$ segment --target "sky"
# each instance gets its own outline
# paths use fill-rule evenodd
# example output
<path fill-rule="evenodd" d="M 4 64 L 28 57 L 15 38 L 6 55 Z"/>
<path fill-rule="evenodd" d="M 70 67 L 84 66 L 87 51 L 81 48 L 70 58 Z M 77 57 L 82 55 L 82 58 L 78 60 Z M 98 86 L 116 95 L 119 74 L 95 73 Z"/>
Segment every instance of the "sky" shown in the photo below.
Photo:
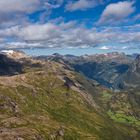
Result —
<path fill-rule="evenodd" d="M 0 49 L 18 49 L 23 50 L 28 53 L 34 55 L 39 54 L 43 54 L 43 55 L 51 53 L 59 52 L 63 54 L 73 54 L 78 55 L 86 53 L 88 54 L 105 52 L 120 51 L 130 53 L 140 52 L 140 0 L 23 0 L 0 0 Z"/>

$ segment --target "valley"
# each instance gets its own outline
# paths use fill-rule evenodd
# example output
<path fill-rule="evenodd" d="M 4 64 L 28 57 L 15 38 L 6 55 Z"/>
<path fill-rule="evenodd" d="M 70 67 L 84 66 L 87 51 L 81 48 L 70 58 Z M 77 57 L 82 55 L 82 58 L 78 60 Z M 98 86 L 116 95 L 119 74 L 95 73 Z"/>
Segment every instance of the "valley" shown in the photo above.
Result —
<path fill-rule="evenodd" d="M 131 86 L 120 88 L 117 84 L 121 81 L 130 82 L 126 79 L 117 80 L 121 77 L 126 77 L 127 73 L 131 73 L 132 65 L 136 65 L 135 69 L 136 73 L 139 73 L 139 57 L 135 58 L 121 54 L 114 54 L 110 56 L 111 54 L 100 56 L 86 56 L 77 57 L 68 55 L 64 56 L 57 54 L 51 55 L 53 56 L 28 57 L 20 52 L 15 52 L 18 58 L 5 54 L 1 54 L 1 64 L 7 67 L 0 67 L 0 139 L 5 140 L 113 140 L 139 140 L 140 134 L 140 94 L 139 89 Z M 111 59 L 113 55 L 114 59 Z"/>

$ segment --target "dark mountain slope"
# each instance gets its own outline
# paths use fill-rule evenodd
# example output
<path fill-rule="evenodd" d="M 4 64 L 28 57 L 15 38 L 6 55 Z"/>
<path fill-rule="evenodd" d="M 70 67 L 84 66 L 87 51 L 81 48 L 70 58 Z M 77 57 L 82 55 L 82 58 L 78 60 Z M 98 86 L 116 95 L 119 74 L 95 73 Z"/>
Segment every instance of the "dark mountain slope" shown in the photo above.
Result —
<path fill-rule="evenodd" d="M 53 56 L 43 57 L 38 57 L 41 59 L 47 59 L 59 62 L 63 62 L 71 66 L 76 71 L 81 73 L 90 79 L 95 80 L 100 83 L 100 84 L 109 88 L 116 89 L 121 88 L 121 85 L 118 84 L 117 86 L 116 81 L 120 77 L 125 73 L 127 72 L 133 62 L 134 58 L 130 56 L 128 56 L 122 53 L 118 53 L 114 52 L 116 53 L 101 54 L 95 55 L 87 55 L 81 56 L 79 57 L 66 55 L 64 56 L 57 54 L 51 55 Z"/>
<path fill-rule="evenodd" d="M 10 58 L 7 56 L 3 54 L 0 54 L 0 73 L 1 77 L 3 75 L 14 75 L 20 73 L 22 73 L 22 66 L 19 62 L 14 60 L 15 59 Z"/>
<path fill-rule="evenodd" d="M 140 55 L 138 55 L 135 60 L 131 65 L 131 66 L 127 72 L 123 74 L 120 78 L 117 79 L 116 84 L 121 85 L 121 88 L 122 86 L 124 90 L 135 90 L 133 89 L 138 90 L 140 90 Z"/>

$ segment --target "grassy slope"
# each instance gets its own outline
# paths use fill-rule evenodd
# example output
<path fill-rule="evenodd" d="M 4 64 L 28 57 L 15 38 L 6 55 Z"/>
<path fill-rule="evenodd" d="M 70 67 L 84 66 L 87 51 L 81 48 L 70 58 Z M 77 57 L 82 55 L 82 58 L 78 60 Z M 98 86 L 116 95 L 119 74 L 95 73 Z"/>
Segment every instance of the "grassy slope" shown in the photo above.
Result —
<path fill-rule="evenodd" d="M 69 74 L 69 72 L 62 71 L 62 67 L 55 66 L 56 68 L 55 70 L 49 66 L 50 69 L 44 68 L 44 72 L 29 72 L 23 76 L 25 77 L 20 79 L 20 76 L 16 79 L 20 84 L 14 86 L 10 86 L 0 85 L 0 139 L 7 140 L 20 138 L 24 138 L 26 140 L 42 140 L 53 139 L 76 140 L 95 140 L 128 140 L 133 138 L 136 140 L 138 139 L 137 131 L 134 129 L 124 125 L 117 123 L 113 122 L 112 120 L 108 119 L 106 115 L 101 112 L 97 111 L 97 109 L 92 107 L 84 98 L 80 93 L 71 89 L 67 89 L 64 85 L 64 82 L 57 77 L 58 72 L 61 76 L 62 73 L 68 76 L 73 76 L 73 74 Z M 105 98 L 110 96 L 105 96 Z"/>

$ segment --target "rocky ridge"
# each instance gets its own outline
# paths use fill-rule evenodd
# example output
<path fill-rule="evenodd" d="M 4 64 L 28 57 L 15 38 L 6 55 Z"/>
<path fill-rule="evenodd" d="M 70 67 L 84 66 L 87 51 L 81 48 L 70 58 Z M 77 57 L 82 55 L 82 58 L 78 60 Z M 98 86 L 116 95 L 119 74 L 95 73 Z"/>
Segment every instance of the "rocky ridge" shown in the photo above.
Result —
<path fill-rule="evenodd" d="M 22 73 L 18 73 L 13 75 L 4 75 L 0 76 L 1 81 L 0 82 L 0 139 L 5 140 L 27 140 L 66 139 L 74 139 L 79 140 L 83 139 L 108 140 L 112 139 L 115 140 L 133 139 L 138 140 L 140 132 L 139 109 L 139 91 L 123 92 L 114 93 L 109 89 L 103 86 L 96 81 L 88 78 L 75 71 L 74 66 L 62 58 L 57 59 L 53 56 L 48 58 L 26 58 L 16 59 L 17 66 L 22 64 Z M 72 56 L 71 60 L 75 61 L 76 57 Z M 14 59 L 10 58 L 11 62 L 15 61 Z M 3 63 L 7 63 L 4 60 Z"/>

